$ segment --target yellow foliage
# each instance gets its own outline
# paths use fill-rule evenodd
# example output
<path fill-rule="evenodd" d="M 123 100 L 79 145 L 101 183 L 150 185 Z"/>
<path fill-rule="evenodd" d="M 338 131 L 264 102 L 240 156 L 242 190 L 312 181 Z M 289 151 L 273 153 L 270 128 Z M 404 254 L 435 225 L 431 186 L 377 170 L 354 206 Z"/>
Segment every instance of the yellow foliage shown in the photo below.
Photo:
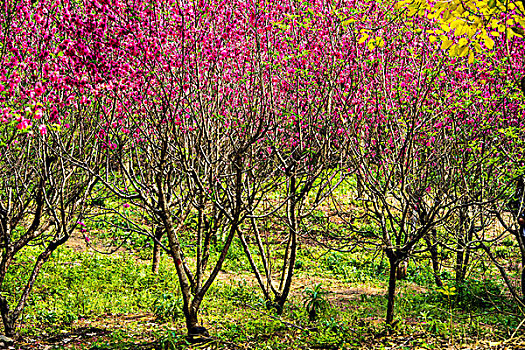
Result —
<path fill-rule="evenodd" d="M 362 44 L 363 43 L 368 39 L 369 35 L 366 33 L 362 33 L 362 35 L 359 40 L 358 43 L 358 44 Z"/>
<path fill-rule="evenodd" d="M 470 50 L 468 46 L 464 46 L 462 47 L 458 47 L 457 50 L 457 56 L 459 57 L 463 57 L 469 54 Z"/>
<path fill-rule="evenodd" d="M 436 1 L 426 0 L 404 0 L 398 2 L 397 8 L 409 10 L 405 13 L 409 16 L 425 16 L 430 20 L 436 23 L 436 28 L 429 37 L 430 42 L 435 43 L 439 37 L 441 41 L 441 49 L 448 50 L 451 56 L 463 57 L 468 55 L 468 62 L 473 64 L 475 57 L 475 52 L 482 52 L 480 43 L 483 42 L 484 46 L 490 50 L 494 49 L 495 43 L 492 37 L 498 37 L 504 34 L 509 41 L 516 37 L 525 37 L 525 0 L 440 0 Z M 454 45 L 454 37 L 457 37 L 457 45 Z"/>
<path fill-rule="evenodd" d="M 461 46 L 466 46 L 464 45 L 468 44 L 468 40 L 465 38 L 460 38 L 459 42 L 458 40 L 458 45 Z"/>
<path fill-rule="evenodd" d="M 490 50 L 492 50 L 495 44 L 493 40 L 485 33 L 482 37 L 484 41 L 485 46 Z"/>
<path fill-rule="evenodd" d="M 468 61 L 469 64 L 472 64 L 474 61 L 474 52 L 472 51 L 470 51 Z"/>
<path fill-rule="evenodd" d="M 447 38 L 447 39 L 444 40 L 441 45 L 441 49 L 444 50 L 448 49 L 453 43 L 453 41 L 452 41 Z"/>

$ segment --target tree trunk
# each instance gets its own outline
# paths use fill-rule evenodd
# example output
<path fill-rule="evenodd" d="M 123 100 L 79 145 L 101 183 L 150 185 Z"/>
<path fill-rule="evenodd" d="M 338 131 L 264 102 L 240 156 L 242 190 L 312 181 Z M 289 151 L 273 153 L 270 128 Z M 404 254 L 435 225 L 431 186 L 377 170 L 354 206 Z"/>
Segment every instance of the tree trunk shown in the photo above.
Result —
<path fill-rule="evenodd" d="M 266 275 L 268 285 L 265 285 L 263 279 L 262 275 L 257 266 L 244 235 L 241 230 L 238 230 L 238 235 L 245 254 L 254 273 L 257 281 L 263 293 L 264 298 L 267 303 L 271 301 L 270 293 L 270 289 L 271 277 L 268 272 L 268 266 L 266 257 L 263 249 L 260 249 L 261 258 Z M 257 242 L 260 242 L 260 236 L 258 231 L 255 231 L 256 238 Z M 252 227 L 256 228 L 255 223 Z M 262 247 L 262 244 L 259 246 Z"/>
<path fill-rule="evenodd" d="M 398 266 L 397 268 L 396 277 L 397 280 L 402 280 L 406 279 L 408 266 L 408 260 L 403 260 Z"/>
<path fill-rule="evenodd" d="M 519 226 L 518 230 L 514 232 L 516 238 L 519 246 L 521 257 L 521 263 L 522 261 L 521 268 L 522 268 L 521 275 L 521 295 L 523 300 L 525 300 L 525 227 L 520 220 L 518 220 Z"/>
<path fill-rule="evenodd" d="M 464 281 L 465 277 L 464 272 L 465 271 L 464 266 L 464 248 L 465 248 L 462 242 L 458 242 L 456 258 L 455 271 L 455 279 L 457 286 L 461 285 Z"/>
<path fill-rule="evenodd" d="M 438 287 L 442 287 L 443 283 L 440 277 L 439 258 L 437 247 L 437 234 L 434 228 L 431 232 L 431 238 L 426 238 L 426 242 L 429 249 L 433 271 L 435 282 Z"/>
<path fill-rule="evenodd" d="M 465 228 L 469 222 L 469 218 L 465 211 L 467 209 L 461 209 L 459 215 L 459 226 L 457 234 L 457 248 L 455 268 L 455 278 L 456 284 L 460 289 L 463 282 L 464 282 L 466 269 L 465 268 L 465 253 L 466 246 L 465 233 Z"/>
<path fill-rule="evenodd" d="M 521 282 L 522 298 L 524 298 L 525 300 L 525 257 L 522 257 L 521 276 Z"/>
<path fill-rule="evenodd" d="M 389 279 L 388 292 L 387 299 L 388 297 L 387 308 L 386 322 L 388 325 L 392 324 L 394 317 L 394 307 L 396 283 L 396 274 L 399 264 L 399 260 L 394 258 L 389 258 L 390 268 Z"/>
<path fill-rule="evenodd" d="M 465 242 L 465 249 L 463 262 L 462 271 L 463 280 L 465 279 L 467 275 L 467 271 L 469 264 L 470 259 L 471 251 L 470 245 L 467 243 L 472 242 L 474 234 L 474 227 L 472 227 L 468 230 L 468 234 L 467 239 Z"/>
<path fill-rule="evenodd" d="M 158 274 L 160 260 L 161 254 L 161 247 L 159 243 L 162 237 L 164 232 L 160 226 L 158 226 L 155 231 L 155 237 L 153 245 L 153 249 L 152 268 L 152 273 L 154 274 Z"/>
<path fill-rule="evenodd" d="M 290 291 L 297 253 L 297 233 L 298 225 L 296 213 L 296 186 L 297 188 L 295 175 L 290 176 L 289 191 L 289 197 L 287 205 L 287 214 L 289 222 L 289 234 L 288 243 L 286 249 L 280 286 L 279 294 L 276 295 L 275 302 L 278 315 L 281 315 L 284 309 L 284 305 L 286 301 Z"/>
<path fill-rule="evenodd" d="M 16 335 L 16 329 L 14 320 L 10 319 L 10 321 L 6 322 L 4 320 L 4 330 L 5 336 L 12 338 L 13 337 Z"/>
<path fill-rule="evenodd" d="M 523 301 L 519 296 L 505 269 L 498 261 L 487 245 L 482 242 L 479 243 L 481 247 L 487 254 L 490 259 L 498 269 L 509 291 L 513 297 L 518 303 L 521 307 L 525 307 L 525 303 Z"/>
<path fill-rule="evenodd" d="M 184 311 L 186 315 L 186 325 L 189 336 L 194 335 L 203 335 L 206 331 L 204 327 L 198 327 L 198 313 L 200 305 L 202 298 L 195 296 L 192 301 Z"/>
<path fill-rule="evenodd" d="M 4 326 L 4 334 L 9 337 L 13 337 L 15 334 L 15 323 L 10 311 L 9 305 L 5 297 L 1 296 L 0 297 L 0 307 L 2 319 L 2 322 Z"/>

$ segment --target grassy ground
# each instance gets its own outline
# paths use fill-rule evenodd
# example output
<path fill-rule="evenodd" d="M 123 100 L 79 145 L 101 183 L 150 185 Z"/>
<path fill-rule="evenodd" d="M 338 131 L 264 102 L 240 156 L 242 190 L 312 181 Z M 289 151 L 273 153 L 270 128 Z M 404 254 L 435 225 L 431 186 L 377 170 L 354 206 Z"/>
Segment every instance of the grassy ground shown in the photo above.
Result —
<path fill-rule="evenodd" d="M 22 349 L 303 349 L 367 349 L 518 348 L 525 345 L 520 315 L 505 294 L 496 275 L 476 276 L 461 293 L 450 288 L 438 289 L 433 284 L 433 277 L 427 260 L 410 262 L 407 279 L 399 282 L 395 326 L 387 328 L 383 321 L 386 305 L 387 264 L 381 256 L 361 251 L 350 253 L 326 252 L 304 241 L 299 252 L 292 294 L 281 318 L 266 308 L 239 246 L 234 244 L 224 267 L 202 306 L 201 321 L 215 340 L 207 344 L 191 345 L 186 342 L 175 272 L 171 261 L 163 254 L 158 275 L 151 272 L 149 249 L 128 244 L 114 254 L 107 255 L 96 252 L 79 236 L 55 254 L 40 277 L 22 320 L 22 325 L 16 347 Z M 329 305 L 315 322 L 310 322 L 305 307 L 305 290 L 319 285 L 328 293 L 324 296 Z M 18 266 L 21 274 L 24 269 L 24 259 L 19 259 Z M 450 287 L 451 282 L 445 270 L 442 277 Z M 26 253 L 25 259 L 31 260 L 31 253 Z M 99 249 L 106 241 L 99 240 Z"/>

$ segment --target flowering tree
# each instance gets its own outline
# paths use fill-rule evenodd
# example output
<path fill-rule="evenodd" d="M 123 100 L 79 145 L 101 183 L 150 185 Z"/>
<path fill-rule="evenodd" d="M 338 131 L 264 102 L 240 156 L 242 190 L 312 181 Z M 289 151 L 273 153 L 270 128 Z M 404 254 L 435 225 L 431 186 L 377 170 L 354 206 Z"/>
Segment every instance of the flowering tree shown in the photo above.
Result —
<path fill-rule="evenodd" d="M 59 55 L 55 55 L 54 47 L 55 41 L 53 27 L 42 24 L 54 22 L 53 5 L 41 1 L 42 8 L 36 8 L 29 2 L 7 2 L 3 3 L 0 13 L 0 35 L 2 39 L 0 78 L 2 116 L 0 122 L 0 170 L 2 174 L 0 185 L 0 238 L 2 255 L 0 261 L 0 286 L 2 293 L 0 300 L 0 308 L 5 334 L 14 335 L 16 323 L 22 312 L 35 282 L 42 267 L 54 251 L 67 240 L 84 214 L 90 191 L 96 182 L 94 178 L 63 162 L 57 153 L 61 148 L 83 159 L 97 157 L 96 148 L 90 150 L 89 141 L 79 130 L 88 128 L 88 124 L 75 123 L 67 124 L 68 115 L 72 113 L 82 114 L 87 112 L 70 101 L 73 95 L 67 80 L 62 74 Z M 19 264 L 21 253 L 29 249 L 36 249 L 37 259 L 19 271 L 28 262 Z"/>
<path fill-rule="evenodd" d="M 414 252 L 429 250 L 435 262 L 437 244 L 449 243 L 447 236 L 438 236 L 439 229 L 467 207 L 471 214 L 494 211 L 512 181 L 522 175 L 523 151 L 517 118 L 523 109 L 510 86 L 522 74 L 522 67 L 511 58 L 523 53 L 519 41 L 493 53 L 452 59 L 428 41 L 427 32 L 437 29 L 432 23 L 406 20 L 387 3 L 264 2 L 174 1 L 129 2 L 117 0 L 72 1 L 6 2 L 2 9 L 0 86 L 2 102 L 1 143 L 5 174 L 2 219 L 6 250 L 20 230 L 29 232 L 27 243 L 39 235 L 48 235 L 51 248 L 64 241 L 83 214 L 83 207 L 94 180 L 102 184 L 122 205 L 139 207 L 157 228 L 167 236 L 182 295 L 188 333 L 207 334 L 198 321 L 199 307 L 222 266 L 235 235 L 239 236 L 266 300 L 273 300 L 281 311 L 290 290 L 302 221 L 341 180 L 356 179 L 362 215 L 347 226 L 356 232 L 366 231 L 371 243 L 381 247 L 390 261 L 387 323 L 393 322 L 396 268 Z M 276 284 L 261 230 L 270 220 L 280 224 L 286 245 Z M 462 37 L 453 50 L 461 57 L 469 50 Z M 503 57 L 516 69 L 504 74 L 498 61 Z M 460 235 L 456 236 L 458 251 L 472 243 Z M 42 221 L 55 216 L 48 227 L 40 228 Z M 15 211 L 10 197 L 22 200 Z M 258 265 L 252 249 L 258 250 L 262 265 Z M 42 262 L 56 248 L 43 251 Z M 6 311 L 10 328 L 15 318 Z M 28 215 L 35 224 L 24 227 Z M 13 257 L 6 252 L 6 266 Z"/>
<path fill-rule="evenodd" d="M 197 9 L 190 4 L 165 4 L 151 7 L 144 4 L 129 5 L 116 3 L 110 8 L 107 4 L 87 3 L 72 16 L 64 15 L 61 22 L 62 32 L 67 36 L 64 56 L 68 63 L 83 74 L 78 84 L 91 93 L 87 102 L 94 108 L 91 120 L 97 132 L 97 142 L 104 156 L 103 165 L 82 160 L 74 155 L 62 152 L 63 159 L 97 178 L 114 194 L 129 203 L 145 210 L 166 231 L 182 294 L 187 328 L 190 335 L 206 334 L 205 329 L 198 326 L 198 312 L 203 299 L 220 270 L 232 241 L 249 208 L 259 201 L 260 188 L 267 188 L 263 180 L 268 174 L 268 145 L 264 140 L 264 135 L 275 132 L 278 125 L 276 101 L 269 83 L 273 77 L 257 61 L 257 55 L 269 56 L 268 52 L 256 48 L 261 34 L 257 28 L 256 15 L 246 22 L 242 12 L 210 4 Z M 185 250 L 195 248 L 196 259 L 193 269 L 185 256 Z M 214 251 L 218 251 L 218 257 L 209 257 Z M 246 8 L 247 13 L 257 9 Z"/>
<path fill-rule="evenodd" d="M 356 109 L 347 130 L 355 130 L 352 137 L 353 168 L 356 172 L 355 178 L 361 196 L 356 201 L 361 207 L 360 213 L 353 213 L 353 220 L 348 222 L 349 228 L 359 234 L 366 233 L 364 241 L 379 247 L 384 251 L 390 263 L 387 313 L 386 322 L 392 324 L 397 266 L 413 254 L 430 249 L 434 261 L 437 258 L 432 248 L 449 240 L 435 233 L 463 208 L 473 208 L 481 203 L 487 208 L 496 202 L 507 177 L 503 170 L 511 165 L 507 158 L 500 158 L 502 130 L 515 124 L 522 107 L 518 102 L 507 100 L 512 75 L 493 76 L 499 68 L 490 53 L 478 62 L 470 61 L 470 67 L 460 59 L 451 59 L 428 41 L 423 33 L 433 30 L 432 24 L 423 21 L 401 22 L 378 23 L 373 18 L 362 22 L 360 43 L 364 44 L 361 71 L 364 85 L 358 97 L 362 102 Z M 503 161 L 502 166 L 493 167 L 497 159 Z M 366 29 L 366 25 L 376 29 L 373 33 Z M 427 240 L 427 248 L 419 243 Z M 489 191 L 482 189 L 490 183 Z M 502 105 L 501 94 L 505 99 Z M 487 240 L 488 236 L 479 239 Z"/>
<path fill-rule="evenodd" d="M 276 308 L 277 312 L 282 313 L 291 288 L 299 240 L 307 232 L 304 221 L 325 199 L 341 180 L 345 155 L 345 134 L 342 121 L 346 116 L 358 81 L 354 78 L 350 62 L 355 59 L 355 36 L 349 28 L 343 28 L 341 22 L 346 16 L 346 8 L 340 4 L 327 6 L 321 2 L 312 2 L 269 7 L 265 25 L 271 28 L 279 28 L 277 35 L 261 36 L 258 40 L 262 53 L 262 64 L 273 67 L 269 73 L 267 90 L 274 90 L 272 96 L 277 117 L 274 122 L 277 127 L 262 138 L 261 142 L 267 145 L 265 166 L 271 171 L 255 180 L 263 184 L 257 202 L 250 202 L 249 213 L 250 225 L 239 233 L 240 240 L 259 285 L 268 304 Z M 279 48 L 280 57 L 267 55 L 274 46 Z M 275 242 L 284 242 L 281 249 L 275 247 Z M 283 257 L 277 264 L 277 257 Z"/>

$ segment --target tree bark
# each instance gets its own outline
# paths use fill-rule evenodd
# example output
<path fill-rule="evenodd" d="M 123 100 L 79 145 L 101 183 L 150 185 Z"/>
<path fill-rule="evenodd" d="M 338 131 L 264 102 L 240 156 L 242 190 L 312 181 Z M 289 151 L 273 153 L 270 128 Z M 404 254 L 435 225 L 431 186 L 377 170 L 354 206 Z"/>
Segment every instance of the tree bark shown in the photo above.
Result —
<path fill-rule="evenodd" d="M 466 260 L 466 241 L 464 231 L 465 233 L 465 228 L 469 222 L 469 217 L 464 211 L 467 209 L 461 209 L 459 215 L 459 229 L 457 235 L 457 247 L 455 269 L 455 278 L 456 284 L 459 289 L 464 281 L 466 272 L 465 266 Z"/>
<path fill-rule="evenodd" d="M 437 234 L 434 228 L 431 232 L 431 238 L 426 238 L 426 242 L 430 253 L 434 277 L 436 286 L 441 287 L 444 285 L 440 277 L 439 261 L 439 257 L 437 247 Z"/>
<path fill-rule="evenodd" d="M 189 335 L 193 333 L 194 334 L 195 330 L 198 325 L 198 312 L 200 307 L 201 299 L 197 297 L 193 297 L 195 298 L 192 300 L 191 304 L 187 310 L 186 323 L 187 330 Z"/>
<path fill-rule="evenodd" d="M 162 237 L 164 232 L 160 226 L 156 228 L 155 233 L 155 237 L 153 245 L 153 249 L 152 268 L 152 273 L 154 274 L 158 274 L 160 260 L 161 254 L 161 247 L 159 243 Z"/>
<path fill-rule="evenodd" d="M 396 274 L 399 263 L 399 259 L 391 258 L 389 257 L 390 268 L 389 279 L 387 299 L 387 309 L 386 322 L 388 325 L 392 324 L 394 317 L 394 304 L 395 300 L 396 280 Z"/>
<path fill-rule="evenodd" d="M 4 331 L 5 335 L 9 337 L 13 337 L 15 334 L 15 323 L 10 311 L 9 305 L 5 297 L 1 296 L 0 297 L 0 309 L 2 318 L 2 322 L 4 327 Z"/>
<path fill-rule="evenodd" d="M 522 298 L 525 300 L 525 248 L 525 226 L 520 225 L 519 229 L 518 230 L 518 242 L 520 247 L 521 255 L 521 291 Z"/>
<path fill-rule="evenodd" d="M 296 178 L 293 174 L 290 179 L 289 192 L 289 197 L 287 205 L 287 214 L 290 228 L 289 231 L 289 238 L 285 254 L 285 259 L 283 267 L 280 292 L 275 299 L 275 303 L 278 315 L 281 315 L 284 309 L 284 305 L 286 301 L 290 291 L 297 252 L 297 230 L 298 226 L 296 214 Z"/>

